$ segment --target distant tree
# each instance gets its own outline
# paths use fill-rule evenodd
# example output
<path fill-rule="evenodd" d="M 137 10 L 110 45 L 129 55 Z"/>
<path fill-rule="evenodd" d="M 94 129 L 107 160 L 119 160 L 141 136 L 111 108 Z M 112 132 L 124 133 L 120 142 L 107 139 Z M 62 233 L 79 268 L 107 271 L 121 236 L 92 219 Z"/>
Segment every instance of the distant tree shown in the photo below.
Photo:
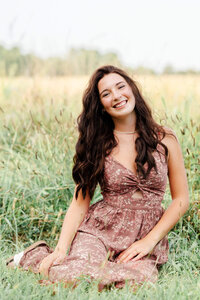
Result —
<path fill-rule="evenodd" d="M 100 66 L 108 64 L 112 64 L 119 67 L 123 68 L 130 72 L 134 74 L 156 74 L 154 70 L 143 66 L 139 66 L 134 69 L 124 66 L 116 53 L 110 52 L 103 54 L 98 51 L 94 49 L 76 48 L 71 48 L 65 57 L 52 57 L 43 59 L 33 54 L 22 54 L 22 53 L 19 47 L 14 47 L 10 49 L 6 49 L 4 46 L 0 45 L 0 76 L 29 76 L 42 75 L 55 76 L 78 75 L 86 75 L 91 74 L 94 70 Z M 199 72 L 194 70 L 190 69 L 183 71 L 175 72 L 172 65 L 168 65 L 163 69 L 163 74 L 172 74 L 176 73 L 183 74 L 199 74 Z"/>
<path fill-rule="evenodd" d="M 174 69 L 172 65 L 168 64 L 168 66 L 167 64 L 163 70 L 163 74 L 174 74 L 175 73 Z"/>
<path fill-rule="evenodd" d="M 199 71 L 192 69 L 188 69 L 180 71 L 176 72 L 179 74 L 188 75 L 196 75 L 200 74 L 200 71 Z"/>
<path fill-rule="evenodd" d="M 138 66 L 138 67 L 134 69 L 134 72 L 137 74 L 143 74 L 154 75 L 157 73 L 155 71 L 149 68 L 142 66 Z"/>
<path fill-rule="evenodd" d="M 96 50 L 89 50 L 81 48 L 80 49 L 76 49 L 72 48 L 69 52 L 66 58 L 66 70 L 67 74 L 81 75 L 84 74 L 89 74 L 94 71 L 93 70 L 102 65 L 107 64 L 121 65 L 120 61 L 118 57 L 115 53 L 112 53 L 100 54 L 100 52 Z"/>
<path fill-rule="evenodd" d="M 23 55 L 18 47 L 14 47 L 10 49 L 6 49 L 5 47 L 1 46 L 0 47 L 0 75 L 3 76 L 18 76 L 25 75 L 32 76 L 39 72 L 39 65 L 41 69 L 41 66 L 42 60 L 35 56 L 30 54 L 26 55 Z"/>

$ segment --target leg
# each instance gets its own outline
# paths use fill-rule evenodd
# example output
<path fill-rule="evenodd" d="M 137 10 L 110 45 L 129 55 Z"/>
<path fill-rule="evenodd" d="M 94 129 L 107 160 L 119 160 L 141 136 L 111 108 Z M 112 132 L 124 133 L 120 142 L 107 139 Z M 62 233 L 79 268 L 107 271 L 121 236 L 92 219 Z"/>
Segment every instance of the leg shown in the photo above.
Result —
<path fill-rule="evenodd" d="M 77 232 L 77 233 L 72 243 L 69 254 L 61 264 L 53 264 L 49 271 L 49 278 L 51 282 L 62 281 L 70 282 L 76 280 L 76 278 L 82 275 L 87 275 L 94 279 L 99 279 L 102 287 L 110 284 L 115 283 L 116 287 L 123 287 L 126 279 L 133 285 L 136 283 L 140 283 L 147 281 L 155 282 L 157 280 L 158 272 L 156 265 L 156 261 L 152 258 L 147 257 L 135 262 L 130 261 L 126 263 L 117 264 L 115 261 L 109 261 L 108 253 L 105 246 L 101 240 L 90 234 L 83 232 Z M 20 261 L 20 265 L 23 269 L 32 271 L 37 273 L 41 262 L 44 258 L 52 252 L 46 244 L 37 245 L 37 247 L 30 246 L 27 252 L 27 249 Z"/>
<path fill-rule="evenodd" d="M 53 252 L 53 250 L 49 248 L 49 247 L 46 243 L 44 244 L 39 244 L 38 246 L 34 247 L 33 247 L 29 250 L 28 251 L 26 250 L 19 263 L 19 266 L 23 268 L 25 270 L 29 270 L 35 273 L 38 273 L 39 267 L 42 260 L 51 253 Z"/>
<path fill-rule="evenodd" d="M 43 249 L 47 248 L 46 249 L 45 253 L 51 253 L 51 251 L 45 241 L 38 241 L 33 244 L 20 253 L 17 254 L 7 259 L 6 264 L 9 267 L 13 267 L 20 266 L 20 264 L 21 262 L 21 266 L 27 269 L 29 265 L 30 266 L 32 265 L 31 263 L 31 259 L 28 263 L 28 261 L 31 256 L 32 251 L 39 248 Z M 40 251 L 37 250 L 38 254 Z M 34 260 L 33 258 L 33 263 L 35 263 Z"/>
<path fill-rule="evenodd" d="M 96 237 L 90 234 L 78 231 L 72 243 L 69 254 L 62 263 L 58 264 L 53 264 L 49 270 L 49 279 L 53 282 L 62 280 L 67 281 L 73 280 L 77 277 L 83 274 L 88 275 L 96 279 L 95 272 L 98 273 L 99 266 L 106 258 L 107 252 L 105 247 L 103 243 Z M 41 261 L 52 252 L 52 251 L 44 241 L 42 243 L 38 242 L 25 249 L 24 253 L 20 260 L 19 265 L 21 267 L 25 270 L 30 270 L 35 273 L 38 273 L 38 271 Z M 9 263 L 13 261 L 13 257 L 6 262 Z"/>
<path fill-rule="evenodd" d="M 63 281 L 73 280 L 77 277 L 81 275 L 88 275 L 96 279 L 99 272 L 99 268 L 102 263 L 106 258 L 107 254 L 107 251 L 103 243 L 96 237 L 90 234 L 83 232 L 77 232 L 77 233 L 73 241 L 70 249 L 69 254 L 62 263 L 63 264 L 54 265 L 50 268 L 49 275 L 49 279 L 54 282 L 56 281 L 65 280 Z"/>
<path fill-rule="evenodd" d="M 119 276 L 122 271 L 122 276 L 123 274 L 123 269 L 126 270 L 127 276 L 123 278 L 125 278 L 129 280 L 130 285 L 134 287 L 136 283 L 137 284 L 140 284 L 147 281 L 155 283 L 157 281 L 158 277 L 158 271 L 155 260 L 147 257 L 145 257 L 135 262 L 130 261 L 126 263 L 118 264 L 121 265 L 121 272 L 119 269 Z M 124 280 L 120 281 L 120 277 L 118 282 L 116 282 L 116 287 L 120 288 L 124 286 L 125 282 Z"/>
<path fill-rule="evenodd" d="M 115 283 L 116 287 L 121 287 L 125 285 L 125 280 L 129 280 L 130 284 L 133 285 L 147 281 L 155 282 L 157 280 L 158 272 L 155 259 L 146 257 L 136 262 L 130 261 L 126 263 L 118 264 L 114 261 L 109 261 L 108 253 L 103 243 L 96 237 L 90 234 L 83 232 L 78 232 L 72 244 L 69 254 L 62 264 L 51 266 L 49 274 L 49 279 L 54 282 L 59 280 L 68 281 L 72 281 L 81 275 L 87 275 L 94 279 L 100 280 L 101 285 L 104 286 Z"/>
<path fill-rule="evenodd" d="M 23 251 L 14 255 L 6 260 L 6 265 L 9 267 L 14 267 L 19 266 L 19 264 L 21 260 L 24 256 L 26 256 L 27 253 L 41 246 L 46 246 L 49 250 L 49 248 L 46 242 L 44 241 L 39 241 L 32 244 L 32 245 L 28 247 Z"/>

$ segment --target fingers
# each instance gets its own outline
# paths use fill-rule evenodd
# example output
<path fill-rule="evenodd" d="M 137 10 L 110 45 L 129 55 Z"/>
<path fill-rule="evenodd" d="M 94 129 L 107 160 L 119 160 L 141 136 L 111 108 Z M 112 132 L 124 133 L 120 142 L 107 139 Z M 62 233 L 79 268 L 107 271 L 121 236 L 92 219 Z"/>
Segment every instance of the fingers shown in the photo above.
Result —
<path fill-rule="evenodd" d="M 137 251 L 133 251 L 131 252 L 125 252 L 121 255 L 118 257 L 117 261 L 118 263 L 125 262 L 126 262 L 138 254 L 138 253 Z"/>
<path fill-rule="evenodd" d="M 134 257 L 131 261 L 133 262 L 138 260 L 145 256 L 147 254 L 145 254 L 141 252 L 141 253 Z"/>
<path fill-rule="evenodd" d="M 128 251 L 127 253 L 128 249 L 127 249 L 123 251 L 118 255 L 118 257 L 116 259 L 117 262 L 121 262 L 127 255 Z"/>
<path fill-rule="evenodd" d="M 134 261 L 136 261 L 140 259 L 146 255 L 146 253 L 145 252 L 141 252 L 136 250 L 133 251 L 129 250 L 131 251 L 127 251 L 120 254 L 116 261 L 118 262 L 116 263 L 125 263 L 129 261 L 129 260 Z"/>
<path fill-rule="evenodd" d="M 124 263 L 130 260 L 132 261 L 136 261 L 140 259 L 152 251 L 152 245 L 149 245 L 149 243 L 145 238 L 135 242 L 128 248 L 119 254 L 119 255 L 116 260 L 117 263 Z"/>
<path fill-rule="evenodd" d="M 48 277 L 48 273 L 49 269 L 51 266 L 54 260 L 54 257 L 51 255 L 48 256 L 42 260 L 42 261 L 39 268 L 39 272 L 45 276 Z"/>
<path fill-rule="evenodd" d="M 49 255 L 43 259 L 41 263 L 39 268 L 39 272 L 45 276 L 48 277 L 49 270 L 52 265 L 54 265 L 62 263 L 65 257 L 65 255 L 61 255 L 59 256 L 54 254 L 56 253 L 53 253 Z"/>
<path fill-rule="evenodd" d="M 44 264 L 46 263 L 41 263 L 39 269 L 39 273 L 45 276 L 46 278 L 48 275 L 48 270 L 50 266 L 51 265 Z"/>
<path fill-rule="evenodd" d="M 123 261 L 125 263 L 129 261 L 131 259 L 137 255 L 137 254 L 136 250 L 135 252 L 131 253 L 124 258 Z"/>

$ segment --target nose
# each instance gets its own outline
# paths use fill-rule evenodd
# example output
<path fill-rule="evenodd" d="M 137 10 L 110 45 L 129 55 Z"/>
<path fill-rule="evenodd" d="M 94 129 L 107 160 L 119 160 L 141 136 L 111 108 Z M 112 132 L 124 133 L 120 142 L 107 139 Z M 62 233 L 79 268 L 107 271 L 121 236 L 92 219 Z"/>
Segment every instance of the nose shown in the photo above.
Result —
<path fill-rule="evenodd" d="M 121 94 L 119 90 L 118 89 L 114 89 L 112 92 L 113 100 L 119 100 L 121 98 Z"/>

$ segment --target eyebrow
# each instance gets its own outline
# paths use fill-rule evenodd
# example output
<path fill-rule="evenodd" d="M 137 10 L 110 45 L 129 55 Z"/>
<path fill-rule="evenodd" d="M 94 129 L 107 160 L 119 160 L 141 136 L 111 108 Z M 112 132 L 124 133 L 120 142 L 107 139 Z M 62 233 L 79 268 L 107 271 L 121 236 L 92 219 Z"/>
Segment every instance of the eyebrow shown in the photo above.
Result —
<path fill-rule="evenodd" d="M 121 81 L 115 84 L 115 86 L 116 86 L 122 83 L 126 83 L 123 81 Z M 105 89 L 100 93 L 100 97 L 102 93 L 108 90 L 109 89 Z"/>

